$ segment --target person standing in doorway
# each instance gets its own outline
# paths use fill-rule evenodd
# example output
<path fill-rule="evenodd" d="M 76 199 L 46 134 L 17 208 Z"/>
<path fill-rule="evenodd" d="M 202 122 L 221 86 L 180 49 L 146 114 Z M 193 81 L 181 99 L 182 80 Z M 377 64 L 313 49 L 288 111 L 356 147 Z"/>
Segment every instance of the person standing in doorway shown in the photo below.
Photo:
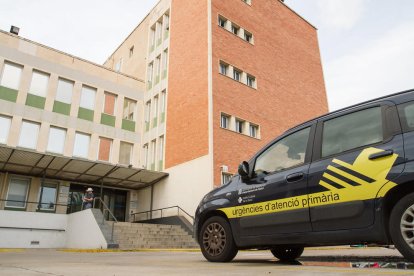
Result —
<path fill-rule="evenodd" d="M 93 190 L 92 188 L 88 188 L 83 198 L 83 209 L 87 209 L 92 208 L 94 197 Z"/>

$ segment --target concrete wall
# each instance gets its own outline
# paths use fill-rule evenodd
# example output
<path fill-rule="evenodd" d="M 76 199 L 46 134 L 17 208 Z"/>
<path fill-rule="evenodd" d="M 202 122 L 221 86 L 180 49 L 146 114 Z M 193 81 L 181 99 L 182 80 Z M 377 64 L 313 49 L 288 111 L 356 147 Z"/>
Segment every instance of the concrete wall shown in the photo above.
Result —
<path fill-rule="evenodd" d="M 68 215 L 68 225 L 66 233 L 67 238 L 66 247 L 69 248 L 107 248 L 107 244 L 103 235 L 90 209 L 84 211 L 75 213 Z"/>
<path fill-rule="evenodd" d="M 4 211 L 0 211 L 0 248 L 62 248 L 66 246 L 66 231 L 56 231 L 59 230 L 65 230 L 68 225 L 67 215 L 59 214 L 36 213 L 32 212 Z M 39 230 L 17 229 L 6 229 L 2 227 L 29 228 L 50 229 L 52 230 Z M 38 244 L 30 244 L 33 242 L 38 242 Z"/>
<path fill-rule="evenodd" d="M 193 216 L 194 216 L 196 208 L 203 196 L 212 189 L 212 177 L 211 157 L 207 155 L 196 159 L 173 167 L 165 170 L 169 175 L 169 177 L 154 185 L 154 198 L 153 209 L 157 209 L 167 207 L 178 205 L 187 212 Z"/>
<path fill-rule="evenodd" d="M 87 210 L 69 215 L 28 212 L 6 211 L 0 210 L 0 248 L 107 248 L 107 244 L 91 211 Z"/>

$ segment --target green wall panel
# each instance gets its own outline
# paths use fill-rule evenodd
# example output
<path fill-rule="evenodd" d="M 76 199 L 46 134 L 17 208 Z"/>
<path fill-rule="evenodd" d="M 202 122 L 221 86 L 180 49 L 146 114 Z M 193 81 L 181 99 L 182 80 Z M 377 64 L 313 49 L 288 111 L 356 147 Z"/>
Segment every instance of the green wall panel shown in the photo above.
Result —
<path fill-rule="evenodd" d="M 26 105 L 41 109 L 44 109 L 46 98 L 40 96 L 34 95 L 29 93 L 28 95 L 27 93 L 26 104 Z"/>
<path fill-rule="evenodd" d="M 17 90 L 12 89 L 2 86 L 0 86 L 0 99 L 7 100 L 7 101 L 16 102 L 17 98 L 18 92 Z"/>
<path fill-rule="evenodd" d="M 135 122 L 130 120 L 124 119 L 122 121 L 122 129 L 130 131 L 135 132 Z"/>
<path fill-rule="evenodd" d="M 94 111 L 92 110 L 80 107 L 79 106 L 78 117 L 78 118 L 90 121 L 93 121 L 94 113 Z"/>
<path fill-rule="evenodd" d="M 101 124 L 107 125 L 110 126 L 115 127 L 115 116 L 110 115 L 103 113 L 101 115 Z"/>
<path fill-rule="evenodd" d="M 53 112 L 59 113 L 61 114 L 68 115 L 70 114 L 70 110 L 71 106 L 70 104 L 62 103 L 64 102 L 55 101 L 54 104 L 53 108 Z"/>

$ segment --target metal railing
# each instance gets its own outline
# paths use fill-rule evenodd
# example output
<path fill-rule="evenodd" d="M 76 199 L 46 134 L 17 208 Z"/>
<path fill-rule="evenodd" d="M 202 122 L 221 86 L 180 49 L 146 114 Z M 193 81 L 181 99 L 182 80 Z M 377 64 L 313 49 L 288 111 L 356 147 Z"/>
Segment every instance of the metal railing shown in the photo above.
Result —
<path fill-rule="evenodd" d="M 105 222 L 105 212 L 106 212 L 111 216 L 113 220 L 112 222 L 111 237 L 111 242 L 114 242 L 114 238 L 113 240 L 114 234 L 114 226 L 118 221 L 114 215 L 103 200 L 99 197 L 95 197 L 93 201 L 93 207 L 94 209 L 96 205 L 96 201 L 98 201 L 98 199 L 102 207 L 101 212 L 102 210 L 102 226 Z"/>
<path fill-rule="evenodd" d="M 181 216 L 185 217 L 192 225 L 194 222 L 194 217 L 180 207 L 178 206 L 170 206 L 172 207 L 168 207 L 157 209 L 141 212 L 134 213 L 130 213 L 133 218 L 133 222 L 140 220 L 146 220 L 162 218 L 174 216 Z"/>
<path fill-rule="evenodd" d="M 27 211 L 28 205 L 28 204 L 32 204 L 36 205 L 35 211 L 54 212 L 56 211 L 56 207 L 61 206 L 62 206 L 73 209 L 73 207 L 79 207 L 83 204 L 69 204 L 49 203 L 44 203 L 37 201 L 26 201 L 16 200 L 4 199 L 0 199 L 0 202 L 6 202 L 6 204 L 3 206 L 5 210 L 10 210 L 10 209 L 14 210 L 18 210 Z M 23 206 L 7 206 L 7 201 L 8 202 L 22 203 L 25 205 Z M 41 207 L 48 204 L 49 208 L 43 208 Z"/>

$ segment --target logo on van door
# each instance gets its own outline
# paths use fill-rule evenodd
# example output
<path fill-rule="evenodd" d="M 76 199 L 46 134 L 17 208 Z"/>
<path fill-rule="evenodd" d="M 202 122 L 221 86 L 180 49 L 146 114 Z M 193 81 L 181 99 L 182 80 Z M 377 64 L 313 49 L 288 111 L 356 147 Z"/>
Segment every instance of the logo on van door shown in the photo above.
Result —
<path fill-rule="evenodd" d="M 331 164 L 327 168 L 318 183 L 329 191 L 306 194 L 294 197 L 237 206 L 219 209 L 226 214 L 228 218 L 235 218 L 273 213 L 332 204 L 348 202 L 360 200 L 366 200 L 383 197 L 389 190 L 396 186 L 396 184 L 386 179 L 387 176 L 398 156 L 397 153 L 373 160 L 368 159 L 371 155 L 383 152 L 383 149 L 371 148 L 367 148 L 362 151 L 352 165 L 338 159 L 333 159 Z"/>

